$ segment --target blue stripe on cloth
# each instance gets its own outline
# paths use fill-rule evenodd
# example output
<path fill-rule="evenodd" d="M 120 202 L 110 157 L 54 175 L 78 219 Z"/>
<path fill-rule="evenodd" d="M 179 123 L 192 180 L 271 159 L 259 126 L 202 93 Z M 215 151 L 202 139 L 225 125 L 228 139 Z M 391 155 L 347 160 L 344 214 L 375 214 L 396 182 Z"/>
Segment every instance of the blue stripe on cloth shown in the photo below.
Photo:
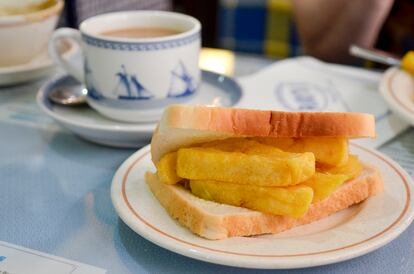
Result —
<path fill-rule="evenodd" d="M 266 21 L 265 22 L 267 12 L 265 8 L 261 7 L 239 7 L 235 12 L 235 22 L 236 20 L 234 36 L 236 40 L 247 40 L 264 41 L 265 37 Z"/>
<path fill-rule="evenodd" d="M 302 53 L 299 37 L 294 22 L 292 21 L 288 23 L 288 35 L 286 41 L 275 40 L 267 41 L 267 27 L 266 22 L 268 15 L 268 0 L 219 0 L 219 14 L 218 18 L 219 34 L 218 40 L 221 47 L 233 50 L 264 54 L 266 51 L 266 42 L 275 42 L 286 43 L 288 50 L 290 56 L 296 56 Z"/>
<path fill-rule="evenodd" d="M 234 35 L 235 13 L 235 9 L 231 7 L 226 8 L 222 7 L 219 11 L 219 25 L 218 23 L 219 29 L 219 44 L 223 47 L 231 49 L 234 49 Z"/>
<path fill-rule="evenodd" d="M 292 20 L 291 21 L 289 25 L 289 36 L 290 52 L 290 56 L 297 56 L 302 54 L 302 50 L 300 45 L 300 41 L 296 26 Z"/>

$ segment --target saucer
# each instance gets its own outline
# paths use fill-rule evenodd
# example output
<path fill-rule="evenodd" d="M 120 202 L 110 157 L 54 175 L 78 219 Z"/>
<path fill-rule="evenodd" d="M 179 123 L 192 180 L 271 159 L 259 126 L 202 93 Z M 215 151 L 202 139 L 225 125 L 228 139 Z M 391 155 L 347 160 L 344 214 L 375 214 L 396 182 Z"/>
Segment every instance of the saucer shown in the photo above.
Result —
<path fill-rule="evenodd" d="M 0 67 L 0 86 L 4 86 L 17 84 L 26 82 L 34 80 L 40 78 L 53 72 L 55 68 L 55 65 L 52 60 L 49 56 L 46 48 L 41 53 L 29 62 L 24 64 L 14 66 L 4 67 Z M 63 40 L 59 46 L 59 50 L 65 59 L 68 60 L 72 59 L 77 53 L 79 50 L 79 46 L 73 42 L 69 40 Z"/>
<path fill-rule="evenodd" d="M 61 125 L 82 138 L 99 144 L 117 147 L 125 147 L 132 148 L 141 147 L 149 142 L 153 131 L 156 127 L 156 123 L 125 123 L 108 119 L 98 113 L 87 105 L 76 107 L 63 106 L 52 103 L 48 98 L 48 93 L 56 89 L 65 88 L 79 88 L 79 83 L 70 76 L 64 75 L 46 82 L 40 89 L 37 95 L 37 102 L 41 109 Z M 198 104 L 230 107 L 236 104 L 240 100 L 242 93 L 241 89 L 237 82 L 232 78 L 211 72 L 202 71 L 202 82 L 197 93 L 192 99 L 188 101 L 188 104 Z"/>
<path fill-rule="evenodd" d="M 414 125 L 414 78 L 408 73 L 396 67 L 392 67 L 387 70 L 384 74 L 381 80 L 379 88 L 382 95 L 385 100 L 393 111 L 402 118 L 408 122 L 412 125 Z"/>

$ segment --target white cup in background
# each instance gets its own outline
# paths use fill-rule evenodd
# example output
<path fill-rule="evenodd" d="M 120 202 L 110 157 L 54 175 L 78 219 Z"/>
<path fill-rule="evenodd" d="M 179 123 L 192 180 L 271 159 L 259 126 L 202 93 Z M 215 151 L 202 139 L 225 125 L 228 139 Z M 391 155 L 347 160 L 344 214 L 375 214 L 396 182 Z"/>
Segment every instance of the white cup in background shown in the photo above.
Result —
<path fill-rule="evenodd" d="M 63 7 L 63 0 L 56 0 L 52 5 L 44 9 L 19 15 L 4 15 L 0 16 L 0 67 L 13 66 L 29 62 L 31 60 L 39 54 L 47 47 L 48 40 L 55 27 L 61 11 Z"/>
<path fill-rule="evenodd" d="M 49 52 L 53 59 L 58 63 L 71 75 L 86 85 L 88 91 L 87 100 L 89 105 L 105 116 L 117 120 L 129 122 L 148 122 L 158 120 L 163 110 L 167 105 L 175 103 L 183 103 L 195 94 L 200 81 L 200 70 L 198 66 L 198 61 L 201 41 L 200 36 L 201 26 L 198 20 L 190 16 L 173 12 L 155 11 L 128 11 L 99 15 L 88 19 L 81 23 L 79 30 L 64 28 L 55 31 L 49 43 Z M 77 41 L 83 48 L 84 68 L 78 67 L 64 61 L 57 51 L 56 46 L 57 39 L 68 38 Z M 179 33 L 167 36 L 138 38 L 122 38 L 102 35 L 103 32 L 135 28 L 147 27 L 175 29 Z"/>

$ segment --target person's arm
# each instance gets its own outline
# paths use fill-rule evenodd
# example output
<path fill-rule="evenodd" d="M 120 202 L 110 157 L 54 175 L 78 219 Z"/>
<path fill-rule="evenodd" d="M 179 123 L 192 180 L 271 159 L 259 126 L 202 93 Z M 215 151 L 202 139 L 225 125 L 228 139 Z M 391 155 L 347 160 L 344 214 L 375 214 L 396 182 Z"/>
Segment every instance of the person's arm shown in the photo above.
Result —
<path fill-rule="evenodd" d="M 327 61 L 340 62 L 346 62 L 349 60 L 348 49 L 352 43 L 367 47 L 372 47 L 376 41 L 379 32 L 393 4 L 394 0 L 293 0 L 294 12 L 295 19 L 301 41 L 306 53 Z"/>

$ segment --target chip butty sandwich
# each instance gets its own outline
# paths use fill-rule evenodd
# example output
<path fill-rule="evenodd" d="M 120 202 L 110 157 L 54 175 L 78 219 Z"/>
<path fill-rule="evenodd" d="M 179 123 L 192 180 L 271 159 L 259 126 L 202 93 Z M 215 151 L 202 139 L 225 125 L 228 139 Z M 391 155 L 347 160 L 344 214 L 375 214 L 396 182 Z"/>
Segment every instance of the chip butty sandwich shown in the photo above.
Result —
<path fill-rule="evenodd" d="M 171 216 L 194 233 L 208 239 L 222 239 L 235 236 L 247 236 L 280 232 L 301 225 L 310 223 L 361 202 L 383 190 L 383 182 L 379 172 L 376 168 L 361 162 L 356 155 L 349 154 L 349 138 L 375 137 L 375 121 L 372 115 L 362 113 L 306 112 L 287 112 L 196 106 L 173 105 L 166 109 L 154 134 L 151 143 L 152 160 L 157 169 L 156 173 L 147 172 L 145 180 L 154 195 Z"/>

